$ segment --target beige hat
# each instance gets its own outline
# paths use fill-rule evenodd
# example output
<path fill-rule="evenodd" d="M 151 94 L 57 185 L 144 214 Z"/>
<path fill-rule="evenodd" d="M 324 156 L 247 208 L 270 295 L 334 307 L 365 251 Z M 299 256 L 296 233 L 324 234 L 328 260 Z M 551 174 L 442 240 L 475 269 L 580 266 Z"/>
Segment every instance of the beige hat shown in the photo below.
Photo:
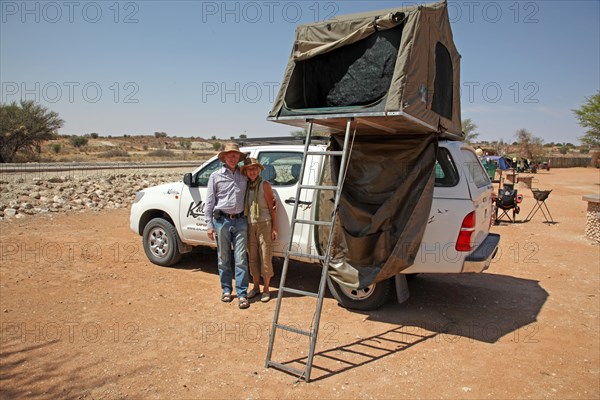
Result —
<path fill-rule="evenodd" d="M 246 169 L 253 166 L 257 166 L 261 171 L 264 170 L 264 166 L 255 158 L 249 157 L 244 160 L 244 164 L 241 168 L 241 173 L 246 176 Z"/>
<path fill-rule="evenodd" d="M 226 143 L 223 151 L 219 152 L 218 157 L 219 161 L 225 162 L 224 157 L 225 154 L 231 152 L 235 152 L 239 154 L 239 161 L 241 161 L 245 159 L 247 155 L 244 153 L 240 151 L 239 146 L 235 143 Z"/>

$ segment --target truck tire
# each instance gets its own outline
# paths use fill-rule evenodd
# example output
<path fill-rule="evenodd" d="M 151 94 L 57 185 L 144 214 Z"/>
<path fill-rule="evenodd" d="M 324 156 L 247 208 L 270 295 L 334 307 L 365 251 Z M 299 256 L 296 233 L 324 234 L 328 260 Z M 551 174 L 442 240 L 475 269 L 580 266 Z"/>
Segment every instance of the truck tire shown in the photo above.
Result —
<path fill-rule="evenodd" d="M 142 239 L 145 253 L 150 261 L 155 264 L 162 266 L 170 266 L 178 262 L 181 258 L 181 254 L 178 249 L 177 238 L 177 234 L 176 230 L 172 224 L 163 218 L 154 218 L 147 223 L 144 229 Z"/>
<path fill-rule="evenodd" d="M 390 279 L 385 280 L 376 284 L 371 285 L 364 289 L 357 290 L 349 289 L 338 284 L 329 277 L 327 281 L 329 289 L 333 296 L 338 302 L 342 306 L 346 308 L 366 311 L 378 309 L 387 302 L 392 292 L 392 283 Z"/>

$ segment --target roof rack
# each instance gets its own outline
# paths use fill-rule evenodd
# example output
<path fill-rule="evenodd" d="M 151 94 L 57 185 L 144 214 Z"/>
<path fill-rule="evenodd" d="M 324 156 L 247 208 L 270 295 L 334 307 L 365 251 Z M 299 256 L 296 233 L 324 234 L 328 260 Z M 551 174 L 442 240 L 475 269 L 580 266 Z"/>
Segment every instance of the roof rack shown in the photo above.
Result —
<path fill-rule="evenodd" d="M 234 139 L 234 142 L 241 146 L 250 145 L 258 145 L 281 144 L 293 144 L 298 145 L 306 143 L 306 136 L 300 136 L 288 137 L 282 136 L 284 137 L 269 137 L 259 138 L 261 137 L 254 138 Z M 311 136 L 311 144 L 326 144 L 330 141 L 330 136 Z"/>

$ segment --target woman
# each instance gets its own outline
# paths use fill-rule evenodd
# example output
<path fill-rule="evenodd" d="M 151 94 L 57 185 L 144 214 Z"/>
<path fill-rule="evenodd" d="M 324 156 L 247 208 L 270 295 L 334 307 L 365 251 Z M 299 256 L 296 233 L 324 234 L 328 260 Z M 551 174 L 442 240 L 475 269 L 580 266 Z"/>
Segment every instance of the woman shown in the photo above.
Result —
<path fill-rule="evenodd" d="M 253 288 L 248 294 L 248 299 L 260 294 L 260 277 L 262 276 L 264 283 L 264 289 L 260 300 L 267 303 L 270 299 L 270 280 L 273 275 L 272 257 L 273 241 L 277 240 L 278 234 L 276 220 L 276 203 L 271 184 L 260 177 L 260 173 L 265 168 L 254 158 L 247 158 L 241 169 L 242 174 L 248 177 L 245 205 L 245 214 L 248 219 L 248 249 L 250 272 L 253 279 Z"/>

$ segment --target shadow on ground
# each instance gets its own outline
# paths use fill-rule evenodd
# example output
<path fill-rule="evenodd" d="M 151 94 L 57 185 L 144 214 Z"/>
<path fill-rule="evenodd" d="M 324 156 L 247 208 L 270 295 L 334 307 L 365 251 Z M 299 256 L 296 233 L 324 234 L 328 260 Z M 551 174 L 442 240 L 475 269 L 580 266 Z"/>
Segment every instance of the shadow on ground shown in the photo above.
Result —
<path fill-rule="evenodd" d="M 384 322 L 395 327 L 376 334 L 347 343 L 317 351 L 314 358 L 312 380 L 322 380 L 345 371 L 362 366 L 405 350 L 422 342 L 433 340 L 437 342 L 455 343 L 462 340 L 495 343 L 504 337 L 515 343 L 534 343 L 538 341 L 537 317 L 549 294 L 540 286 L 538 281 L 493 274 L 433 275 L 422 274 L 409 279 L 410 300 L 400 305 L 391 301 L 380 309 L 368 312 L 348 310 L 366 315 L 367 320 Z M 307 356 L 283 362 L 284 364 L 303 371 L 307 362 Z"/>

